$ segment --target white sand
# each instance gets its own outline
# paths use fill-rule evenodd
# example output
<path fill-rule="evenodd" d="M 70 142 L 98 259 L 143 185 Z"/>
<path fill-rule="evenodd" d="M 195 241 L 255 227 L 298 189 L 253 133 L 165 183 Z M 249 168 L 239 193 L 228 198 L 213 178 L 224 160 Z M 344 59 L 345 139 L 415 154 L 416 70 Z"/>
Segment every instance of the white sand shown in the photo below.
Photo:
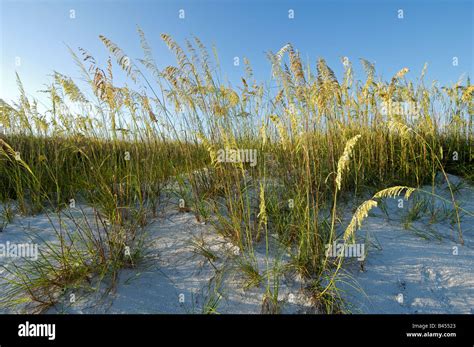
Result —
<path fill-rule="evenodd" d="M 238 249 L 222 237 L 216 234 L 210 226 L 198 223 L 192 213 L 179 213 L 176 208 L 169 207 L 162 215 L 146 227 L 147 241 L 145 262 L 136 268 L 121 270 L 119 277 L 119 281 L 112 293 L 106 294 L 107 283 L 96 284 L 99 289 L 95 291 L 68 291 L 61 302 L 55 307 L 50 309 L 49 313 L 203 313 L 207 301 L 214 297 L 221 296 L 217 309 L 218 313 L 260 313 L 263 293 L 265 292 L 265 279 L 258 287 L 243 289 L 244 280 L 235 269 Z M 0 235 L 0 242 L 30 242 L 29 236 L 42 247 L 40 236 L 47 242 L 55 242 L 56 237 L 47 216 L 42 215 L 24 218 L 18 217 Z M 280 313 L 294 313 L 311 311 L 310 302 L 299 290 L 301 286 L 297 280 L 282 277 L 279 282 L 278 297 L 281 302 Z M 206 258 L 196 252 L 191 240 L 202 242 L 219 258 L 213 263 L 215 267 L 222 270 L 222 281 L 216 280 L 216 271 Z M 255 258 L 261 275 L 266 271 L 265 248 L 262 243 L 255 250 Z M 0 265 L 10 266 L 13 261 L 21 263 L 22 259 L 0 258 Z M 3 312 L 29 312 L 23 305 L 10 311 L 3 308 Z M 69 298 L 73 292 L 76 296 L 76 302 L 70 305 Z M 275 252 L 272 252 L 271 263 L 275 261 Z M 276 250 L 277 244 L 272 241 L 272 248 Z M 2 274 L 8 275 L 4 269 Z M 56 218 L 51 218 L 57 223 Z"/>
<path fill-rule="evenodd" d="M 146 261 L 137 268 L 122 270 L 115 291 L 109 294 L 105 293 L 105 283 L 95 292 L 75 291 L 76 301 L 73 305 L 68 302 L 71 291 L 67 292 L 62 301 L 47 313 L 201 313 L 209 300 L 221 296 L 216 310 L 220 313 L 260 313 L 263 295 L 265 291 L 266 279 L 257 288 L 243 289 L 243 279 L 236 264 L 236 248 L 215 233 L 209 225 L 199 224 L 191 213 L 179 213 L 176 208 L 168 208 L 147 227 Z M 370 313 L 474 313 L 474 218 L 465 215 L 462 222 L 465 244 L 461 247 L 447 220 L 432 226 L 442 238 L 426 240 L 403 228 L 399 219 L 404 211 L 398 208 L 395 200 L 387 201 L 390 220 L 377 207 L 358 233 L 362 240 L 368 232 L 372 243 L 380 245 L 379 250 L 372 246 L 365 261 L 365 271 L 361 271 L 358 262 L 344 266 L 344 275 L 338 283 L 353 312 Z M 49 220 L 45 215 L 26 217 L 17 217 L 0 235 L 0 243 L 11 242 L 28 242 L 30 238 L 41 245 L 44 242 L 54 242 L 55 236 Z M 310 313 L 315 311 L 311 306 L 311 302 L 302 289 L 303 283 L 297 276 L 286 274 L 279 278 L 278 296 L 282 313 Z M 204 243 L 218 258 L 213 264 L 222 276 L 216 275 L 215 269 L 204 256 L 196 253 L 191 240 Z M 269 262 L 270 269 L 278 259 L 280 264 L 286 264 L 289 256 L 272 241 Z M 467 210 L 474 211 L 474 194 L 471 186 L 457 192 L 457 199 L 462 200 Z M 255 248 L 255 257 L 260 274 L 264 274 L 267 268 L 264 242 Z M 429 221 L 425 217 L 412 224 L 420 230 L 426 230 Z M 21 259 L 0 258 L 0 265 L 10 266 Z M 1 312 L 24 312 L 26 307 L 18 307 L 12 311 L 7 309 Z M 0 283 L 7 274 L 0 266 Z M 459 255 L 453 255 L 453 246 L 458 247 Z M 397 301 L 399 294 L 403 294 L 403 304 Z M 440 186 L 440 192 L 446 197 L 446 190 Z"/>
<path fill-rule="evenodd" d="M 108 296 L 106 300 L 98 299 L 102 293 L 86 297 L 72 305 L 59 305 L 48 312 L 92 313 L 202 313 L 207 302 L 210 298 L 222 295 L 217 308 L 218 313 L 260 313 L 262 297 L 264 290 L 263 286 L 247 290 L 242 290 L 242 280 L 236 275 L 234 259 L 238 249 L 223 238 L 215 234 L 209 226 L 198 223 L 192 214 L 179 212 L 174 209 L 168 209 L 163 216 L 147 227 L 148 239 L 148 253 L 146 261 L 137 269 L 122 270 L 120 274 L 120 280 L 115 292 Z M 298 292 L 299 285 L 293 281 L 291 286 L 282 282 L 279 297 L 282 302 L 282 313 L 292 313 L 308 310 L 309 303 Z M 220 258 L 213 263 L 217 269 L 223 269 L 223 281 L 216 280 L 216 271 L 206 258 L 196 252 L 190 240 L 204 240 L 205 246 Z M 265 271 L 265 251 L 257 248 L 256 253 L 260 271 Z M 294 293 L 294 303 L 286 302 L 289 293 Z"/>
<path fill-rule="evenodd" d="M 466 314 L 474 313 L 474 217 L 464 215 L 461 222 L 465 246 L 459 244 L 456 226 L 452 227 L 449 222 L 445 221 L 430 226 L 429 218 L 424 217 L 412 225 L 425 233 L 431 227 L 443 238 L 426 240 L 403 228 L 399 220 L 404 211 L 398 208 L 396 199 L 389 199 L 387 203 L 390 214 L 390 221 L 378 208 L 373 210 L 375 216 L 368 218 L 359 232 L 361 240 L 368 233 L 373 243 L 378 244 L 379 250 L 372 246 L 367 257 L 364 271 L 358 266 L 347 266 L 347 272 L 355 281 L 351 281 L 351 285 L 339 283 L 340 287 L 346 291 L 343 296 L 348 301 L 352 303 L 354 313 L 427 313 Z M 466 210 L 474 212 L 474 189 L 467 186 L 455 194 L 456 198 Z M 436 191 L 441 195 L 448 198 L 450 196 L 444 185 Z M 459 255 L 453 255 L 456 246 Z M 456 183 L 455 176 L 450 178 Z"/>

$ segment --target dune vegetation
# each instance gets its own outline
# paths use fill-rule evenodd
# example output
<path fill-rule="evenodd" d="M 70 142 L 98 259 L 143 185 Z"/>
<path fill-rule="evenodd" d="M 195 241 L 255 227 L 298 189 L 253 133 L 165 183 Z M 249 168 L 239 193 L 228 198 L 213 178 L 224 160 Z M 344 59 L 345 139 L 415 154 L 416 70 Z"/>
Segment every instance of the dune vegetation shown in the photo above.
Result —
<path fill-rule="evenodd" d="M 143 254 L 142 230 L 157 214 L 164 192 L 172 192 L 179 202 L 177 209 L 194 215 L 199 222 L 210 224 L 214 230 L 238 247 L 251 282 L 271 281 L 252 267 L 252 250 L 256 243 L 267 242 L 271 233 L 291 252 L 291 267 L 311 284 L 316 304 L 328 313 L 340 312 L 338 293 L 334 279 L 344 259 L 325 256 L 326 246 L 336 241 L 351 242 L 371 209 L 386 197 L 400 196 L 406 198 L 423 185 L 434 184 L 439 173 L 449 184 L 448 173 L 459 175 L 471 181 L 474 177 L 473 86 L 463 78 L 453 86 L 426 85 L 424 80 L 425 66 L 420 77 L 407 79 L 411 72 L 404 66 L 387 82 L 378 77 L 374 65 L 363 59 L 359 60 L 366 74 L 360 80 L 353 76 L 352 62 L 343 58 L 344 74 L 339 80 L 323 58 L 305 65 L 293 45 L 288 44 L 275 53 L 267 54 L 276 90 L 256 80 L 249 61 L 245 60 L 245 74 L 238 86 L 223 82 L 217 52 L 211 53 L 197 37 L 181 46 L 167 34 L 160 37 L 176 57 L 176 64 L 159 70 L 143 32 L 138 29 L 144 58 L 133 60 L 107 37 L 99 37 L 111 54 L 106 66 L 101 67 L 85 49 L 70 52 L 88 88 L 59 72 L 54 72 L 51 84 L 44 90 L 50 102 L 46 111 L 39 112 L 37 101 L 27 97 L 18 76 L 19 101 L 11 104 L 1 101 L 0 126 L 0 184 L 1 218 L 4 225 L 23 215 L 46 213 L 68 220 L 57 232 L 58 244 L 42 251 L 39 259 L 8 270 L 12 275 L 8 289 L 0 300 L 5 306 L 30 301 L 42 309 L 53 306 L 65 287 L 90 280 L 93 276 L 115 278 L 121 268 L 137 266 Z M 353 207 L 353 219 L 347 223 L 341 217 L 340 205 L 351 197 L 363 202 Z M 92 224 L 84 222 L 85 217 L 68 212 L 83 206 L 93 207 L 96 217 Z M 463 233 L 458 219 L 462 210 L 451 192 L 458 241 L 463 243 Z M 115 85 L 112 64 L 118 65 L 131 83 L 123 86 Z M 275 297 L 270 285 L 261 305 L 270 306 Z"/>

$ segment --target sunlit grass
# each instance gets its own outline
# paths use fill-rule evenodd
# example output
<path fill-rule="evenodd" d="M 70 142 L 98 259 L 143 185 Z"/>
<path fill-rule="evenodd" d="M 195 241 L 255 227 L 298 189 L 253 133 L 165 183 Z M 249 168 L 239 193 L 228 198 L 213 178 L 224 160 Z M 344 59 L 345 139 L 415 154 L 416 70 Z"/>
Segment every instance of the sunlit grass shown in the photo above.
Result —
<path fill-rule="evenodd" d="M 133 62 L 121 48 L 105 37 L 99 37 L 136 88 L 114 85 L 111 58 L 106 67 L 99 67 L 90 53 L 82 49 L 73 57 L 90 89 L 82 92 L 71 78 L 57 72 L 46 92 L 50 100 L 49 110 L 38 113 L 36 101 L 28 99 L 18 78 L 20 101 L 12 106 L 1 101 L 0 124 L 6 132 L 0 136 L 0 199 L 7 206 L 14 200 L 17 213 L 25 215 L 51 211 L 59 214 L 77 202 L 94 207 L 101 225 L 95 232 L 82 229 L 83 245 L 96 261 L 84 265 L 71 274 L 70 265 L 84 250 L 70 248 L 59 257 L 54 252 L 42 258 L 42 272 L 32 273 L 30 267 L 16 269 L 17 282 L 14 294 L 23 293 L 44 306 L 54 305 L 51 278 L 44 271 L 52 271 L 61 277 L 53 285 L 63 288 L 91 273 L 114 275 L 119 268 L 130 265 L 124 258 L 124 248 L 156 214 L 163 191 L 177 184 L 174 190 L 200 222 L 209 222 L 216 231 L 230 240 L 246 254 L 252 255 L 254 244 L 268 241 L 268 233 L 276 233 L 283 244 L 293 250 L 291 267 L 312 281 L 316 299 L 326 312 L 340 312 L 334 277 L 343 259 L 331 260 L 324 256 L 325 246 L 338 239 L 350 240 L 377 200 L 393 194 L 386 191 L 361 205 L 347 229 L 340 224 L 339 209 L 341 196 L 353 193 L 356 197 L 392 186 L 400 186 L 397 192 L 433 183 L 438 172 L 451 172 L 473 180 L 473 86 L 460 80 L 452 87 L 426 86 L 422 74 L 416 84 L 406 79 L 409 70 L 404 67 L 388 82 L 377 78 L 374 65 L 361 59 L 366 75 L 365 81 L 354 80 L 351 61 L 343 61 L 344 75 L 340 82 L 324 60 L 319 58 L 315 69 L 302 63 L 296 50 L 290 45 L 268 55 L 277 89 L 275 93 L 255 80 L 249 61 L 240 86 L 232 86 L 222 82 L 217 56 L 212 57 L 199 39 L 187 42 L 185 51 L 168 34 L 161 37 L 176 57 L 176 65 L 158 69 L 143 33 L 139 31 L 144 58 Z M 263 299 L 264 312 L 277 312 L 274 285 L 264 279 L 252 263 L 243 262 L 241 268 L 251 286 L 267 282 L 267 293 Z M 243 149 L 256 150 L 257 164 L 219 161 L 218 151 Z M 405 222 L 412 222 L 424 208 L 414 206 Z M 213 255 L 199 244 L 199 252 L 212 261 Z M 3 213 L 8 223 L 14 218 L 8 206 Z M 458 208 L 451 189 L 453 206 L 457 215 Z M 462 243 L 462 231 L 457 217 L 459 239 Z M 208 307 L 214 313 L 217 300 Z"/>

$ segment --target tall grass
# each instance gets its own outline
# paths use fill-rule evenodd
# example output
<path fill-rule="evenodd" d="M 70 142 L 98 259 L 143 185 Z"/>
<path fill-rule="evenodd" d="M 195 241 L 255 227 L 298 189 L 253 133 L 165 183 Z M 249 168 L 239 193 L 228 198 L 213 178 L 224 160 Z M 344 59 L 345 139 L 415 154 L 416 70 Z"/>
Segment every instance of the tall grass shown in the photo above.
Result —
<path fill-rule="evenodd" d="M 94 207 L 100 217 L 119 228 L 107 231 L 129 234 L 155 215 L 163 190 L 177 182 L 176 192 L 200 221 L 212 224 L 215 230 L 231 240 L 250 260 L 255 243 L 267 239 L 270 231 L 292 250 L 292 267 L 314 283 L 315 297 L 330 312 L 337 312 L 337 290 L 331 277 L 341 263 L 325 257 L 325 246 L 337 239 L 350 239 L 382 193 L 360 206 L 348 228 L 342 225 L 339 208 L 343 196 L 359 196 L 392 186 L 415 187 L 434 182 L 437 172 L 460 174 L 472 180 L 473 164 L 473 86 L 461 80 L 452 87 L 426 86 L 424 80 L 425 67 L 416 84 L 405 78 L 410 71 L 404 67 L 388 82 L 377 77 L 374 64 L 362 59 L 361 63 L 366 73 L 365 81 L 354 79 L 351 61 L 343 60 L 344 74 L 340 81 L 323 58 L 318 59 L 315 68 L 303 64 L 297 51 L 289 44 L 268 56 L 276 92 L 256 80 L 248 60 L 240 86 L 234 86 L 222 82 L 217 53 L 212 57 L 198 37 L 185 42 L 185 50 L 166 33 L 160 36 L 176 58 L 176 65 L 158 68 L 143 32 L 138 30 L 145 57 L 132 61 L 122 49 L 106 37 L 100 38 L 112 56 L 103 69 L 84 48 L 71 54 L 89 87 L 86 95 L 72 79 L 57 72 L 46 92 L 50 100 L 47 111 L 40 113 L 36 101 L 28 98 L 18 77 L 20 100 L 12 106 L 1 100 L 0 123 L 5 131 L 0 138 L 0 198 L 4 203 L 16 201 L 18 213 L 29 214 L 53 209 L 58 212 L 68 207 L 72 198 Z M 241 161 L 221 162 L 218 150 L 257 150 L 256 166 Z M 112 57 L 137 88 L 115 85 Z M 88 244 L 99 254 L 103 245 L 101 241 Z M 272 294 L 268 292 L 264 300 L 267 307 Z M 111 252 L 123 252 L 123 246 Z M 462 232 L 459 227 L 459 238 L 462 243 Z"/>

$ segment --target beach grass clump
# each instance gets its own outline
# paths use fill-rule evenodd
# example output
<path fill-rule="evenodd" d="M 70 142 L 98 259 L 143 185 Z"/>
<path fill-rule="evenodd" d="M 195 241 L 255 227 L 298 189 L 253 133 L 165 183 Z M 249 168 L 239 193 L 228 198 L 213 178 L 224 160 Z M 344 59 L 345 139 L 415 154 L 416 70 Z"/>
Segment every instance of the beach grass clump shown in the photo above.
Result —
<path fill-rule="evenodd" d="M 343 60 L 344 73 L 340 80 L 323 58 L 318 59 L 313 66 L 304 64 L 291 43 L 268 55 L 275 89 L 268 89 L 265 84 L 256 80 L 249 61 L 245 59 L 245 73 L 238 86 L 223 82 L 217 54 L 213 58 L 199 38 L 187 41 L 185 50 L 170 35 L 162 34 L 161 38 L 176 58 L 176 64 L 159 68 L 154 59 L 144 33 L 138 30 L 145 57 L 134 61 L 120 47 L 104 36 L 99 37 L 112 56 L 102 68 L 84 48 L 71 54 L 90 90 L 81 90 L 74 80 L 57 72 L 45 92 L 51 100 L 47 110 L 39 113 L 37 102 L 28 98 L 19 79 L 20 99 L 12 105 L 1 100 L 0 124 L 5 131 L 0 137 L 0 201 L 16 201 L 18 213 L 26 215 L 53 210 L 59 213 L 75 201 L 94 207 L 103 224 L 99 233 L 84 233 L 88 252 L 97 257 L 115 259 L 92 267 L 101 271 L 112 266 L 112 273 L 125 264 L 121 259 L 124 246 L 156 213 L 165 192 L 173 191 L 182 201 L 181 209 L 194 213 L 199 222 L 208 223 L 250 258 L 256 244 L 268 241 L 269 233 L 278 235 L 279 242 L 291 251 L 291 267 L 313 283 L 316 295 L 328 312 L 339 312 L 334 276 L 343 259 L 329 259 L 325 254 L 326 245 L 338 240 L 352 241 L 369 212 L 381 199 L 403 193 L 405 198 L 424 184 L 435 184 L 435 178 L 440 171 L 450 188 L 460 243 L 462 239 L 458 207 L 448 176 L 450 172 L 472 180 L 473 140 L 472 87 L 468 78 L 451 86 L 425 85 L 423 72 L 416 84 L 407 78 L 412 73 L 405 66 L 387 82 L 377 76 L 374 64 L 361 58 L 366 80 L 355 80 L 351 61 Z M 341 202 L 349 196 L 360 197 L 367 193 L 376 194 L 357 208 L 351 222 L 342 222 Z M 251 286 L 266 281 L 251 262 L 243 262 L 240 268 Z M 137 88 L 117 84 L 112 73 L 113 59 Z M 268 291 L 264 301 L 265 311 L 275 311 L 274 292 Z M 108 242 L 94 242 L 96 236 L 106 233 Z M 67 276 L 68 266 L 62 264 L 60 273 Z M 197 247 L 211 260 L 212 255 Z"/>

